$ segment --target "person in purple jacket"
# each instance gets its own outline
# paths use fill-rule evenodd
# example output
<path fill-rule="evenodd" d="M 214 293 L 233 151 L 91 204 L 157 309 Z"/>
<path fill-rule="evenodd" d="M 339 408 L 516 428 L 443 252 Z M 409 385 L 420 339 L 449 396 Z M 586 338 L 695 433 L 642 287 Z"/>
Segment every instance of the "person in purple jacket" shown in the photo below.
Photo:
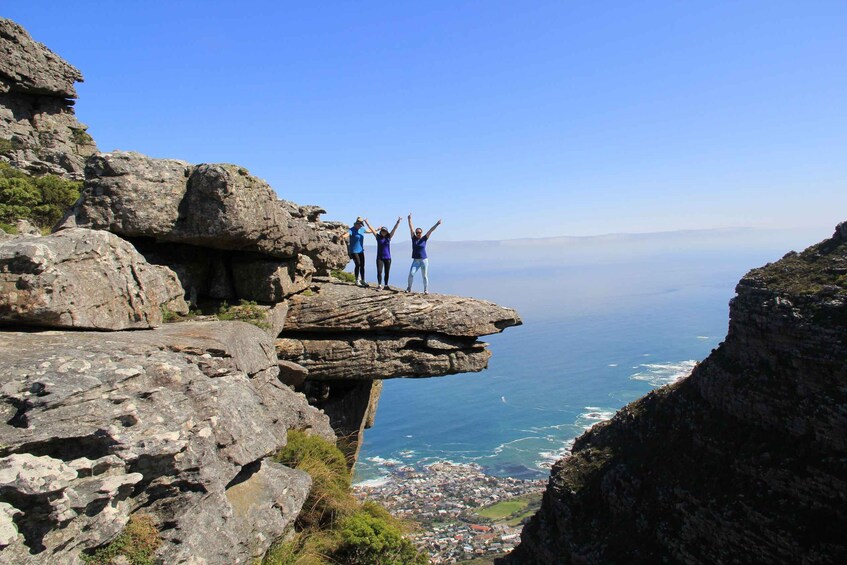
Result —
<path fill-rule="evenodd" d="M 385 226 L 381 226 L 378 231 L 373 229 L 366 218 L 364 221 L 369 231 L 375 236 L 377 243 L 377 251 L 376 264 L 378 279 L 378 284 L 377 289 L 388 289 L 391 261 L 390 242 L 396 231 L 401 221 L 399 216 L 393 228 L 390 233 Z M 384 287 L 383 284 L 383 270 L 384 272 Z"/>
<path fill-rule="evenodd" d="M 429 230 L 426 235 L 422 235 L 422 231 L 420 228 L 414 229 L 412 222 L 411 212 L 408 216 L 408 220 L 412 242 L 412 257 L 413 261 L 409 272 L 408 281 L 406 292 L 411 292 L 415 273 L 420 270 L 422 274 L 424 286 L 424 294 L 428 294 L 428 260 L 426 250 L 426 245 L 430 236 L 434 231 L 442 222 L 440 218 Z"/>

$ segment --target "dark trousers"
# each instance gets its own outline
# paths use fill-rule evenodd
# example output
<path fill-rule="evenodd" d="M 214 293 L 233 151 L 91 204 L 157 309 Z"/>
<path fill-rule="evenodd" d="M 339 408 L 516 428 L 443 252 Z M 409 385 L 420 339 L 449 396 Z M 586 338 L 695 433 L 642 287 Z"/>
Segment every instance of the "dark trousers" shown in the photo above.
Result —
<path fill-rule="evenodd" d="M 360 280 L 364 282 L 365 278 L 365 262 L 364 251 L 359 253 L 350 253 L 350 257 L 351 257 L 354 263 L 354 273 L 356 280 Z"/>
<path fill-rule="evenodd" d="M 384 283 L 387 287 L 389 280 L 389 276 L 391 264 L 391 259 L 383 259 L 377 258 L 376 263 L 377 272 L 378 280 L 378 284 L 383 284 L 383 268 L 384 270 Z"/>

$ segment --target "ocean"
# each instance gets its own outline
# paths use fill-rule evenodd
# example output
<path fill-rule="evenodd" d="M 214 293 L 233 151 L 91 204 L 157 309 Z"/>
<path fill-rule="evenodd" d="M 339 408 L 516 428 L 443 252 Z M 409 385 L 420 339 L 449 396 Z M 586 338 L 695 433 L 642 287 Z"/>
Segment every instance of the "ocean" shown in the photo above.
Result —
<path fill-rule="evenodd" d="M 497 242 L 430 243 L 430 291 L 486 299 L 518 310 L 525 324 L 482 339 L 490 344 L 492 355 L 487 371 L 436 378 L 385 380 L 374 427 L 366 431 L 355 473 L 356 483 L 381 481 L 395 465 L 419 467 L 441 460 L 478 464 L 491 475 L 530 479 L 547 477 L 550 465 L 570 448 L 575 438 L 596 423 L 611 418 L 618 409 L 652 390 L 685 376 L 726 337 L 729 302 L 739 279 L 750 269 L 778 259 L 791 249 L 800 250 L 830 234 L 820 232 L 798 231 L 718 230 L 697 232 Z M 409 264 L 403 259 L 408 242 L 395 242 L 392 286 L 404 286 Z"/>

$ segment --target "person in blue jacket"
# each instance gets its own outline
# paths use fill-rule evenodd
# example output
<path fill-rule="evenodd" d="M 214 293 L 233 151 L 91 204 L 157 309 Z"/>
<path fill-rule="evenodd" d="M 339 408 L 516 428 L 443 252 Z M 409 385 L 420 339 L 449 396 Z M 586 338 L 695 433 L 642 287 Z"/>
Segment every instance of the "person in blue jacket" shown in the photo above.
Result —
<path fill-rule="evenodd" d="M 424 294 L 428 294 L 428 259 L 426 251 L 426 246 L 429 238 L 437 227 L 442 223 L 441 218 L 434 224 L 424 236 L 421 228 L 414 229 L 411 212 L 408 216 L 408 221 L 412 243 L 412 263 L 408 277 L 408 284 L 405 292 L 411 292 L 415 273 L 420 270 L 422 274 L 424 286 Z"/>
<path fill-rule="evenodd" d="M 348 245 L 348 254 L 354 263 L 354 275 L 356 280 L 356 284 L 360 286 L 367 286 L 365 280 L 364 234 L 367 232 L 363 226 L 363 219 L 358 217 L 346 235 L 349 237 Z"/>

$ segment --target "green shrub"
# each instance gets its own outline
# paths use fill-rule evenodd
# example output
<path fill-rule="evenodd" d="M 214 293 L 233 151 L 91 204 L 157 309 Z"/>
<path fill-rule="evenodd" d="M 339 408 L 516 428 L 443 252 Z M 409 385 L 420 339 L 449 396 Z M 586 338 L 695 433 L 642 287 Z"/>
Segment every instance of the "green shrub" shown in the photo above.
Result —
<path fill-rule="evenodd" d="M 334 555 L 339 562 L 355 565 L 397 565 L 426 564 L 429 560 L 423 555 L 418 553 L 410 541 L 404 538 L 401 523 L 395 519 L 382 507 L 372 502 L 366 502 L 359 511 L 345 519 L 342 523 L 340 529 L 341 542 Z"/>
<path fill-rule="evenodd" d="M 312 478 L 313 484 L 310 492 L 298 518 L 298 526 L 302 529 L 317 527 L 333 527 L 340 518 L 355 511 L 358 504 L 350 492 L 351 476 L 344 454 L 334 445 L 320 437 L 306 435 L 304 432 L 293 430 L 288 433 L 288 444 L 272 458 L 287 466 L 307 472 Z"/>
<path fill-rule="evenodd" d="M 261 328 L 266 329 L 270 328 L 270 324 L 267 321 L 265 310 L 259 307 L 255 301 L 249 301 L 241 299 L 239 305 L 230 306 L 226 301 L 222 302 L 216 315 L 219 320 L 228 321 L 236 320 L 249 323 Z"/>
<path fill-rule="evenodd" d="M 344 454 L 333 444 L 319 437 L 292 430 L 288 435 L 288 444 L 273 457 L 278 462 L 309 473 L 313 481 L 312 488 L 296 522 L 297 534 L 291 539 L 275 543 L 263 558 L 262 565 L 326 565 L 342 563 L 353 565 L 420 565 L 428 563 L 428 559 L 417 552 L 411 542 L 403 538 L 404 523 L 392 517 L 383 507 L 371 502 L 360 504 L 350 492 L 351 477 Z"/>
<path fill-rule="evenodd" d="M 17 234 L 18 232 L 17 226 L 1 222 L 0 223 L 0 230 L 4 231 L 5 233 L 12 234 Z"/>
<path fill-rule="evenodd" d="M 4 138 L 0 138 L 0 155 L 10 155 L 13 151 L 21 149 L 25 146 L 23 144 L 19 139 L 15 138 L 6 139 Z"/>
<path fill-rule="evenodd" d="M 117 557 L 122 556 L 132 565 L 154 565 L 153 555 L 162 542 L 152 517 L 148 515 L 134 514 L 130 518 L 124 530 L 109 544 L 81 557 L 84 562 L 93 565 L 107 565 L 113 563 Z"/>
<path fill-rule="evenodd" d="M 349 282 L 351 283 L 355 282 L 355 274 L 351 273 L 341 270 L 331 270 L 331 276 L 341 281 L 345 282 Z"/>
<path fill-rule="evenodd" d="M 0 162 L 0 222 L 12 224 L 19 219 L 27 219 L 43 230 L 52 227 L 79 198 L 82 182 L 72 181 L 51 175 L 33 177 L 15 168 L 4 162 Z"/>
<path fill-rule="evenodd" d="M 71 128 L 72 136 L 71 134 L 72 139 L 76 145 L 89 145 L 93 143 L 93 139 L 89 133 L 83 128 L 75 128 Z"/>

